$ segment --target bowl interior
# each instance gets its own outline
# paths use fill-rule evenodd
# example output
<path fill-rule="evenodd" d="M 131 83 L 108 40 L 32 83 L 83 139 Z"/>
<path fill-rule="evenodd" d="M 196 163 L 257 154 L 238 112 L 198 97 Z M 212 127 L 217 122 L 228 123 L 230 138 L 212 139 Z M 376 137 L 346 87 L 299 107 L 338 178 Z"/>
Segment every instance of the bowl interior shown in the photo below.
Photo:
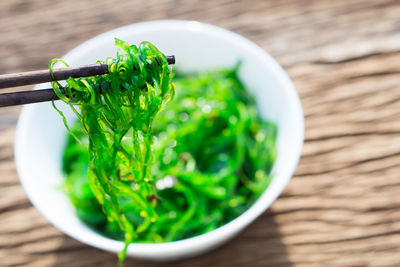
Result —
<path fill-rule="evenodd" d="M 280 193 L 290 178 L 297 164 L 303 141 L 303 115 L 297 94 L 290 80 L 277 63 L 264 51 L 249 41 L 233 33 L 216 27 L 195 22 L 179 21 L 156 21 L 126 26 L 98 36 L 82 44 L 63 57 L 70 65 L 75 66 L 94 63 L 98 60 L 115 55 L 114 36 L 133 44 L 137 44 L 141 41 L 147 40 L 153 43 L 167 55 L 176 55 L 176 68 L 185 71 L 198 71 L 221 67 L 231 67 L 239 60 L 244 61 L 240 71 L 240 77 L 256 98 L 261 117 L 278 123 L 277 156 L 273 171 L 274 180 L 261 197 L 246 213 L 225 226 L 204 235 L 181 241 L 161 244 L 131 244 L 127 254 L 155 259 L 180 257 L 209 248 L 230 237 L 243 228 L 265 210 Z M 99 235 L 79 221 L 68 198 L 59 187 L 63 179 L 61 171 L 61 158 L 66 136 L 66 131 L 61 118 L 49 103 L 24 106 L 18 123 L 15 149 L 17 169 L 22 183 L 31 201 L 47 219 L 64 232 L 81 241 L 106 250 L 118 252 L 124 244 Z M 72 123 L 74 116 L 65 104 L 59 101 L 55 104 L 64 111 L 68 120 Z M 36 87 L 36 89 L 50 86 L 45 84 Z"/>

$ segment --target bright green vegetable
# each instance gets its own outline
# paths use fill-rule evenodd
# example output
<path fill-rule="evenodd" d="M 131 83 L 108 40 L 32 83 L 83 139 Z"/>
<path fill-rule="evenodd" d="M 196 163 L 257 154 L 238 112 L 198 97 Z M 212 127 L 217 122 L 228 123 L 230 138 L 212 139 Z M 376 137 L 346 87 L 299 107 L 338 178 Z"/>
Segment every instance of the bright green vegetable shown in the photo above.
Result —
<path fill-rule="evenodd" d="M 88 149 L 84 146 L 77 148 L 69 147 L 65 158 L 75 150 L 89 149 L 69 161 L 72 165 L 65 168 L 72 170 L 76 166 L 86 169 L 88 165 L 90 170 L 84 177 L 88 180 L 77 184 L 67 183 L 72 202 L 77 206 L 78 215 L 86 221 L 93 223 L 98 222 L 107 218 L 109 232 L 114 233 L 118 228 L 118 238 L 124 238 L 126 245 L 120 256 L 121 261 L 125 256 L 127 247 L 139 234 L 147 229 L 156 218 L 153 201 L 147 201 L 155 195 L 154 179 L 151 174 L 152 157 L 151 146 L 153 144 L 152 125 L 155 115 L 164 108 L 174 95 L 174 86 L 171 81 L 172 75 L 165 56 L 148 42 L 142 42 L 138 48 L 116 38 L 115 44 L 125 53 L 118 53 L 116 59 L 110 58 L 105 61 L 109 67 L 109 74 L 93 77 L 76 79 L 70 78 L 64 88 L 65 92 L 61 91 L 61 85 L 56 81 L 52 83 L 53 89 L 60 99 L 69 104 L 78 117 L 81 130 L 88 136 Z M 80 200 L 88 196 L 97 201 L 101 206 L 92 206 Z M 134 221 L 130 217 L 133 209 L 137 215 Z M 51 73 L 53 63 L 58 60 L 52 60 L 49 65 Z M 66 119 L 58 109 L 67 128 Z M 74 105 L 79 106 L 80 112 L 75 109 Z M 97 214 L 101 210 L 106 216 Z M 84 167 L 80 161 L 86 162 Z M 134 208 L 127 208 L 129 204 Z M 74 135 L 79 139 L 78 133 Z"/>
<path fill-rule="evenodd" d="M 239 65 L 235 68 L 204 73 L 180 74 L 174 79 L 177 89 L 177 94 L 164 110 L 155 117 L 146 139 L 134 134 L 136 129 L 126 132 L 120 144 L 127 152 L 115 154 L 114 165 L 106 169 L 114 175 L 110 183 L 113 189 L 116 182 L 120 188 L 135 192 L 135 194 L 126 194 L 123 190 L 111 192 L 123 211 L 125 221 L 135 229 L 131 238 L 126 237 L 126 228 L 121 227 L 117 219 L 111 220 L 107 209 L 93 186 L 99 180 L 93 173 L 93 156 L 88 159 L 88 148 L 79 144 L 72 135 L 69 135 L 64 154 L 64 169 L 68 192 L 80 218 L 90 226 L 107 236 L 120 240 L 139 242 L 165 242 L 183 239 L 206 233 L 223 225 L 240 215 L 257 199 L 271 181 L 270 172 L 275 159 L 276 126 L 259 118 L 254 99 L 247 92 L 237 76 Z M 152 158 L 147 165 L 137 161 L 135 144 L 142 139 L 142 147 L 151 146 Z M 76 123 L 70 131 L 83 143 L 87 143 L 88 135 L 82 123 Z M 137 106 L 126 106 L 138 121 L 152 113 L 149 109 L 137 110 Z M 106 119 L 111 123 L 124 125 L 118 115 Z M 92 112 L 101 119 L 104 110 L 100 107 Z M 96 142 L 98 135 L 89 134 L 90 142 Z M 111 133 L 105 137 L 115 141 L 115 136 Z M 108 152 L 102 145 L 100 151 Z M 156 190 L 152 190 L 152 184 L 156 184 Z M 122 94 L 120 90 L 116 90 L 117 95 Z M 172 86 L 167 91 L 172 94 Z M 89 154 L 93 154 L 91 145 Z M 114 177 L 121 177 L 120 181 Z M 148 179 L 148 183 L 141 182 Z M 89 97 L 84 101 L 90 101 Z"/>

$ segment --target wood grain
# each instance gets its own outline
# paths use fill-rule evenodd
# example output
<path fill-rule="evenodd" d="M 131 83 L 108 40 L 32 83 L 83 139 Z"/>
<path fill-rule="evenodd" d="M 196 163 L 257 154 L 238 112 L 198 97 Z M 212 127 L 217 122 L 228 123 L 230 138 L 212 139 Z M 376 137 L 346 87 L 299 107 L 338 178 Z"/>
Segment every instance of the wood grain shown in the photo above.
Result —
<path fill-rule="evenodd" d="M 400 18 L 400 1 L 325 0 L 317 1 L 284 0 L 280 1 L 258 1 L 240 0 L 236 1 L 154 0 L 143 1 L 77 0 L 64 1 L 42 0 L 10 0 L 0 2 L 0 74 L 45 68 L 50 59 L 60 56 L 83 41 L 107 30 L 130 23 L 156 19 L 187 19 L 207 22 L 232 30 L 249 38 L 271 53 L 289 73 L 301 97 L 306 119 L 306 138 L 301 161 L 294 177 L 282 195 L 267 212 L 235 239 L 213 252 L 188 260 L 165 264 L 128 260 L 127 266 L 393 266 L 400 266 Z M 115 266 L 115 255 L 94 249 L 69 238 L 48 223 L 29 202 L 18 180 L 13 159 L 13 140 L 19 107 L 0 109 L 0 266 Z"/>

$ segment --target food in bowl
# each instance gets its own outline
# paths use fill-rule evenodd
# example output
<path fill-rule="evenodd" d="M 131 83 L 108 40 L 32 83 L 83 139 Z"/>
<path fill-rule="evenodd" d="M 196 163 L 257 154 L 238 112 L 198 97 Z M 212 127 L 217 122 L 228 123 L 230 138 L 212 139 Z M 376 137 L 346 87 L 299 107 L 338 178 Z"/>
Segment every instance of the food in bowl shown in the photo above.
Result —
<path fill-rule="evenodd" d="M 63 114 L 56 106 L 53 100 L 53 105 L 63 118 L 66 128 L 81 146 L 87 148 L 88 164 L 90 170 L 85 176 L 88 180 L 88 186 L 102 208 L 108 220 L 116 227 L 124 231 L 125 247 L 119 256 L 121 260 L 125 258 L 127 247 L 138 234 L 146 229 L 157 218 L 153 208 L 156 200 L 156 194 L 153 180 L 150 172 L 152 155 L 151 146 L 153 144 L 152 125 L 155 115 L 164 108 L 174 95 L 174 86 L 172 82 L 172 74 L 165 56 L 154 46 L 148 42 L 142 42 L 138 47 L 129 44 L 119 39 L 115 39 L 116 46 L 120 48 L 116 58 L 110 58 L 106 60 L 109 74 L 76 79 L 70 78 L 66 80 L 67 85 L 63 86 L 57 81 L 52 81 L 52 86 L 57 96 L 69 105 L 79 119 L 80 124 L 88 136 L 88 141 L 85 145 L 69 128 Z M 143 220 L 137 225 L 129 219 L 124 203 L 132 200 L 137 212 Z M 54 79 L 52 64 L 60 60 L 56 59 L 51 61 L 49 67 L 51 75 Z M 72 198 L 73 203 L 77 203 L 76 198 Z M 78 106 L 79 111 L 73 106 Z"/>
<path fill-rule="evenodd" d="M 222 69 L 199 73 L 179 73 L 174 79 L 177 94 L 173 100 L 174 87 L 171 81 L 171 73 L 163 55 L 149 43 L 144 43 L 137 49 L 118 39 L 116 43 L 127 54 L 118 54 L 116 59 L 108 59 L 111 75 L 67 80 L 66 95 L 61 92 L 61 85 L 54 81 L 53 85 L 57 94 L 74 109 L 76 104 L 82 111 L 74 110 L 79 119 L 71 129 L 64 152 L 63 168 L 66 178 L 65 187 L 80 219 L 104 235 L 119 240 L 125 240 L 126 246 L 119 259 L 124 259 L 127 245 L 132 242 L 165 242 L 179 240 L 206 233 L 223 225 L 240 215 L 251 205 L 266 188 L 271 180 L 270 174 L 276 153 L 275 143 L 277 131 L 275 124 L 260 119 L 253 97 L 248 93 L 238 77 L 239 64 L 229 69 Z"/>

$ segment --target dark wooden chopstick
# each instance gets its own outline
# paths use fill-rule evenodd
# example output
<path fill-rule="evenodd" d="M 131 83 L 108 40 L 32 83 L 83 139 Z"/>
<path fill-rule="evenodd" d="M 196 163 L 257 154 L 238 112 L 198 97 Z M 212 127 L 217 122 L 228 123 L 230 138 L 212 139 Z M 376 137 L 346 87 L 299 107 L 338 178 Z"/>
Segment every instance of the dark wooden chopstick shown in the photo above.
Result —
<path fill-rule="evenodd" d="M 11 74 L 0 75 L 0 89 L 20 86 L 27 85 L 49 82 L 53 80 L 50 75 L 49 70 L 38 70 L 40 71 L 35 71 Z M 61 68 L 57 68 L 53 70 L 54 78 L 59 81 L 65 80 L 71 77 L 73 78 L 86 77 L 98 75 L 107 74 L 108 72 L 108 66 L 105 64 L 92 64 L 94 65 L 80 66 L 82 67 Z M 175 64 L 175 56 L 167 56 L 168 64 Z"/>
<path fill-rule="evenodd" d="M 35 71 L 11 74 L 0 75 L 0 89 L 34 84 L 40 83 L 51 82 L 52 80 L 49 70 L 41 70 Z M 108 66 L 105 64 L 92 64 L 94 65 L 80 66 L 82 67 L 60 68 L 54 68 L 53 72 L 55 79 L 59 81 L 68 79 L 70 77 L 74 78 L 85 77 L 100 75 L 108 73 Z"/>
<path fill-rule="evenodd" d="M 54 92 L 53 89 L 40 89 L 42 90 L 37 90 L 18 92 L 0 94 L 0 107 L 43 102 L 59 99 Z M 13 74 L 0 75 L 0 89 L 19 86 L 53 81 L 48 70 L 44 70 L 40 71 L 36 71 Z M 59 81 L 65 80 L 71 77 L 73 78 L 86 77 L 107 74 L 108 72 L 108 66 L 105 64 L 94 64 L 85 66 L 69 68 L 58 68 L 53 70 L 54 78 Z M 167 56 L 168 64 L 175 64 L 175 56 Z"/>
<path fill-rule="evenodd" d="M 19 105 L 44 102 L 54 100 L 59 100 L 58 96 L 54 93 L 53 89 L 42 89 L 40 90 L 34 90 L 18 92 L 0 94 L 0 107 L 12 106 Z"/>

